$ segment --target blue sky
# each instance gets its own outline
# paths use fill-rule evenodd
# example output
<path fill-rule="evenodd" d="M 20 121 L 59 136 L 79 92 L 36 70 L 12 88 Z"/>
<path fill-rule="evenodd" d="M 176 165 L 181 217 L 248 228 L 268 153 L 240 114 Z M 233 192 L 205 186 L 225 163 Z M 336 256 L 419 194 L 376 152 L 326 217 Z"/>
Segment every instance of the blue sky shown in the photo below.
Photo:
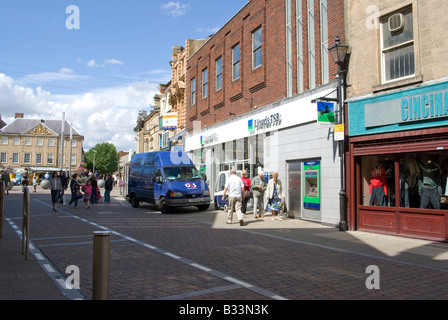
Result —
<path fill-rule="evenodd" d="M 173 44 L 184 46 L 186 39 L 202 39 L 216 32 L 246 4 L 248 0 L 184 0 L 180 1 L 160 0 L 129 0 L 125 1 L 85 0 L 78 1 L 48 0 L 0 0 L 0 113 L 6 124 L 13 121 L 15 112 L 23 112 L 27 118 L 61 119 L 64 111 L 66 120 L 73 123 L 75 129 L 85 137 L 84 149 L 88 150 L 97 143 L 106 141 L 114 143 L 119 150 L 135 149 L 134 128 L 138 110 L 148 110 L 156 93 L 158 84 L 168 82 L 171 76 L 170 63 Z M 67 29 L 67 20 L 70 26 L 79 21 L 79 29 Z M 79 11 L 79 17 L 74 10 L 66 10 L 71 5 L 75 5 Z"/>

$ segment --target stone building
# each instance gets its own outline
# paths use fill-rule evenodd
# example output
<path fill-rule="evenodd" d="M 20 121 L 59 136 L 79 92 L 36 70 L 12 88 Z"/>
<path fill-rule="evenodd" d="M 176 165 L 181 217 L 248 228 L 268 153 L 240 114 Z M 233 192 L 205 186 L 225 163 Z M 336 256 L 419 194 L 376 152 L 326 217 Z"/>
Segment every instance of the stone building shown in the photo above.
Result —
<path fill-rule="evenodd" d="M 15 171 L 20 171 L 26 168 L 39 172 L 46 171 L 56 171 L 61 169 L 68 170 L 70 165 L 71 172 L 76 170 L 83 160 L 83 143 L 84 137 L 72 128 L 71 160 L 69 159 L 70 151 L 70 124 L 65 121 L 63 136 L 64 140 L 63 147 L 63 158 L 61 164 L 61 134 L 62 120 L 50 120 L 28 119 L 23 118 L 23 114 L 16 114 L 16 120 L 0 129 L 0 167 L 9 169 Z"/>
<path fill-rule="evenodd" d="M 347 0 L 345 13 L 346 39 L 351 51 L 347 77 L 347 98 L 348 146 L 347 150 L 348 208 L 349 227 L 353 230 L 365 230 L 403 236 L 446 241 L 448 237 L 447 219 L 448 125 L 448 43 L 444 41 L 448 23 L 448 2 L 443 0 L 422 1 L 412 0 Z"/>

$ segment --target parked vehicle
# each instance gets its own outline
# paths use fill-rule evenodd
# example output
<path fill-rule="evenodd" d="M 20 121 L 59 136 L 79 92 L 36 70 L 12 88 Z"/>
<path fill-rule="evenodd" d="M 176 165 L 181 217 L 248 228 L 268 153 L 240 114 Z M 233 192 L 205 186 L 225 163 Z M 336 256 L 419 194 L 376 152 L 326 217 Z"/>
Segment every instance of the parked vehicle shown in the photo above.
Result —
<path fill-rule="evenodd" d="M 223 190 L 224 192 L 225 184 L 227 179 L 230 175 L 230 171 L 226 170 L 228 171 L 223 171 L 219 172 L 215 185 L 214 194 L 214 206 L 215 210 L 222 208 L 226 211 L 227 211 L 228 202 L 226 200 L 222 200 Z M 237 171 L 237 176 L 241 177 L 242 176 L 241 171 Z"/>
<path fill-rule="evenodd" d="M 186 153 L 178 151 L 174 152 L 164 151 L 156 152 L 137 154 L 133 156 L 129 172 L 128 191 L 128 198 L 133 207 L 138 207 L 141 201 L 157 205 L 162 213 L 168 213 L 173 211 L 177 207 L 195 206 L 200 210 L 208 210 L 211 200 L 208 186 L 191 160 Z"/>

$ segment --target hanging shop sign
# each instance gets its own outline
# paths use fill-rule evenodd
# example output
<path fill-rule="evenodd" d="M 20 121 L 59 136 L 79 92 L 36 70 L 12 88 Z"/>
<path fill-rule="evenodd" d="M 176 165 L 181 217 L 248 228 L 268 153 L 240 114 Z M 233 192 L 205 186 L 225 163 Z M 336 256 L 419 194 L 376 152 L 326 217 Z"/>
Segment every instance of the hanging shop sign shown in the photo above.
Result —
<path fill-rule="evenodd" d="M 317 101 L 317 122 L 318 126 L 323 127 L 330 127 L 334 125 L 335 119 L 334 103 L 330 102 L 322 101 Z"/>

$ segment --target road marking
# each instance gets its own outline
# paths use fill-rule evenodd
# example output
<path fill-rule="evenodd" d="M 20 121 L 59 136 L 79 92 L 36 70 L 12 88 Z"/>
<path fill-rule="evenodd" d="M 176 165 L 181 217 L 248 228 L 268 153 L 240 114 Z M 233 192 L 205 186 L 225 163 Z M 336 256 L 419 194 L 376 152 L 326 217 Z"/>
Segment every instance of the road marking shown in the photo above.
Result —
<path fill-rule="evenodd" d="M 146 247 L 154 251 L 174 259 L 182 263 L 208 273 L 212 275 L 232 283 L 243 286 L 245 288 L 258 294 L 260 294 L 272 299 L 281 300 L 288 300 L 281 296 L 280 296 L 273 292 L 263 288 L 255 286 L 227 275 L 216 270 L 210 269 L 206 267 L 200 265 L 186 258 L 180 257 L 163 249 L 156 247 L 139 240 L 137 240 L 126 235 L 120 233 L 118 236 L 136 244 Z M 79 217 L 75 215 L 63 210 L 59 210 L 59 212 L 66 214 L 79 220 L 84 222 L 84 220 L 89 224 L 97 227 L 101 227 L 102 229 L 118 235 L 119 234 L 115 231 L 106 227 L 98 225 L 97 223 Z M 52 206 L 38 199 L 34 199 L 35 201 L 40 203 L 48 207 Z"/>

